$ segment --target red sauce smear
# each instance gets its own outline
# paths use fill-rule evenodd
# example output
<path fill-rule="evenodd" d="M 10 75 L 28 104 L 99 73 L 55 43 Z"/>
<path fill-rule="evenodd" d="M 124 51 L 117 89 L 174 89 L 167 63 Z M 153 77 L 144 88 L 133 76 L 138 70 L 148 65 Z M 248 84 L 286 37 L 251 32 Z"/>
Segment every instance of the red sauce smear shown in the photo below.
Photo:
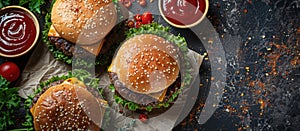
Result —
<path fill-rule="evenodd" d="M 25 51 L 29 48 L 30 48 L 34 41 L 36 36 L 36 28 L 33 20 L 23 11 L 19 9 L 5 9 L 0 15 L 0 51 L 2 54 L 11 55 L 19 54 Z"/>
<path fill-rule="evenodd" d="M 206 5 L 205 0 L 162 0 L 162 3 L 160 3 L 162 7 L 163 14 L 165 15 L 168 20 L 175 24 L 180 25 L 189 25 L 194 23 L 199 20 L 202 16 L 206 8 Z"/>

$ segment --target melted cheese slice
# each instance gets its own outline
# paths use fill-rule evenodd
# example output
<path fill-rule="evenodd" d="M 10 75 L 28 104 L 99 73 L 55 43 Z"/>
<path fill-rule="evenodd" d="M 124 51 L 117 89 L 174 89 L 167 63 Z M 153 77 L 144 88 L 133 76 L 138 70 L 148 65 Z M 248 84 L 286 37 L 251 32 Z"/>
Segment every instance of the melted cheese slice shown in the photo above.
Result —
<path fill-rule="evenodd" d="M 99 54 L 104 43 L 104 39 L 101 40 L 101 41 L 95 44 L 89 45 L 79 45 L 79 46 L 88 51 L 96 56 Z M 53 25 L 52 24 L 49 30 L 48 35 L 48 36 L 57 37 L 61 38 L 61 37 L 57 31 L 55 29 Z"/>
<path fill-rule="evenodd" d="M 58 38 L 62 37 L 58 34 L 53 25 L 51 25 L 50 30 L 49 28 L 48 36 L 56 37 L 60 37 Z"/>
<path fill-rule="evenodd" d="M 156 99 L 160 102 L 162 102 L 166 94 L 167 90 L 168 89 L 166 89 L 162 91 L 157 93 L 148 94 L 148 96 L 149 96 Z"/>
<path fill-rule="evenodd" d="M 101 50 L 104 43 L 104 39 L 103 39 L 98 43 L 90 45 L 79 45 L 79 46 L 88 51 L 96 56 L 100 53 Z"/>

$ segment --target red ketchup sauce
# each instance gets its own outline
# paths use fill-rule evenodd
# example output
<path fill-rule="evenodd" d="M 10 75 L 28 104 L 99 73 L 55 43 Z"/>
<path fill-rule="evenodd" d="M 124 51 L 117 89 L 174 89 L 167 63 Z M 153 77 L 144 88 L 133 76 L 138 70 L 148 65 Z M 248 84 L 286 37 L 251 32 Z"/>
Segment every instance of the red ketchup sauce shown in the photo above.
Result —
<path fill-rule="evenodd" d="M 161 4 L 160 2 L 163 13 L 169 21 L 170 21 L 175 24 L 180 25 L 189 25 L 194 23 L 199 20 L 202 16 L 206 8 L 206 5 L 205 0 L 161 0 L 162 3 Z"/>
<path fill-rule="evenodd" d="M 13 55 L 21 53 L 25 51 L 29 48 L 30 48 L 34 41 L 36 36 L 36 28 L 33 20 L 28 15 L 28 14 L 23 11 L 19 9 L 7 9 L 0 13 L 0 52 L 3 54 L 9 55 Z"/>

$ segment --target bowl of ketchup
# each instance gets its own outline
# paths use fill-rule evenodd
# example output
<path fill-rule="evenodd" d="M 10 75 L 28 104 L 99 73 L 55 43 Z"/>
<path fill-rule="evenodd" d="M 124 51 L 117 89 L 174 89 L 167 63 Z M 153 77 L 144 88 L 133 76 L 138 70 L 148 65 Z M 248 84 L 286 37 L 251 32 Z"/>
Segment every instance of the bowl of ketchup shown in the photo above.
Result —
<path fill-rule="evenodd" d="M 161 14 L 165 21 L 167 21 L 169 24 L 178 28 L 189 28 L 195 26 L 201 22 L 205 17 L 208 11 L 209 4 L 208 0 L 159 0 L 158 3 L 159 10 Z"/>
<path fill-rule="evenodd" d="M 27 9 L 23 7 L 17 6 L 6 6 L 8 7 L 1 8 L 0 11 L 0 55 L 6 57 L 17 57 L 22 55 L 26 53 L 32 49 L 36 43 L 37 43 L 40 32 L 39 22 L 38 21 L 34 14 Z"/>

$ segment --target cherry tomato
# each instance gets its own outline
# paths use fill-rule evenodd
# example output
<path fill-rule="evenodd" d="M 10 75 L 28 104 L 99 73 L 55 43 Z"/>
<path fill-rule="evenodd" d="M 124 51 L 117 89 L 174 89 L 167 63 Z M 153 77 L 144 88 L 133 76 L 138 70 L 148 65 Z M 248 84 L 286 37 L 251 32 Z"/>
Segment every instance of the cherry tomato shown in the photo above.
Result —
<path fill-rule="evenodd" d="M 142 15 L 138 14 L 137 13 L 134 17 L 134 20 L 137 21 L 141 22 L 142 20 Z"/>
<path fill-rule="evenodd" d="M 148 116 L 144 114 L 140 114 L 139 116 L 139 120 L 142 122 L 147 122 L 148 118 Z"/>
<path fill-rule="evenodd" d="M 146 0 L 138 0 L 138 2 L 140 5 L 141 6 L 146 6 L 147 3 Z"/>
<path fill-rule="evenodd" d="M 153 17 L 151 13 L 152 12 L 145 12 L 144 14 L 143 12 L 142 19 L 142 24 L 148 24 L 152 22 L 153 21 Z"/>
<path fill-rule="evenodd" d="M 134 21 L 133 20 L 129 20 L 127 21 L 127 25 L 129 28 L 133 28 L 134 26 Z"/>
<path fill-rule="evenodd" d="M 20 70 L 19 68 L 15 63 L 11 62 L 6 62 L 0 65 L 0 74 L 7 80 L 11 82 L 15 81 L 16 80 L 17 80 L 20 75 Z"/>
<path fill-rule="evenodd" d="M 138 28 L 142 25 L 142 22 L 138 21 L 137 20 L 135 27 Z"/>

